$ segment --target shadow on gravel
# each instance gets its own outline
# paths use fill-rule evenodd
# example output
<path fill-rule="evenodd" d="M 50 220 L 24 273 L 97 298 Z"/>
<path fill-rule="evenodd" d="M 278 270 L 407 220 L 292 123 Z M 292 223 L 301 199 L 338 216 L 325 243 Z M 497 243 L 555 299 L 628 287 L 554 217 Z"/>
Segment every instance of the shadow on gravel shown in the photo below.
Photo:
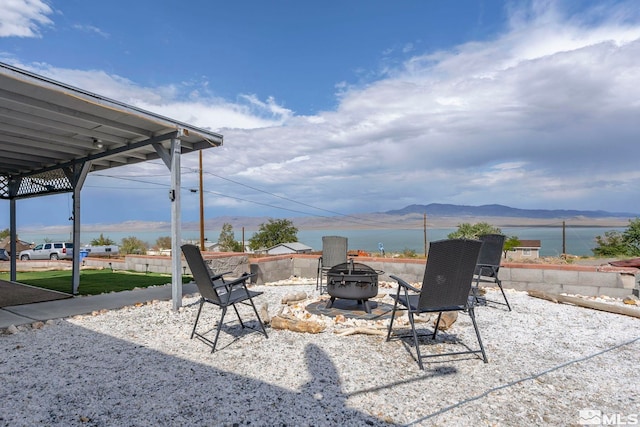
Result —
<path fill-rule="evenodd" d="M 124 425 L 136 426 L 157 425 L 171 426 L 196 425 L 387 425 L 384 421 L 346 406 L 346 397 L 340 388 L 338 372 L 325 352 L 312 343 L 305 347 L 304 362 L 312 379 L 296 392 L 247 377 L 169 355 L 129 342 L 66 323 L 54 326 L 64 330 L 54 334 L 44 334 L 34 331 L 3 337 L 3 361 L 0 365 L 0 377 L 4 378 L 0 398 L 4 402 L 0 418 L 1 425 L 48 425 L 85 426 Z"/>

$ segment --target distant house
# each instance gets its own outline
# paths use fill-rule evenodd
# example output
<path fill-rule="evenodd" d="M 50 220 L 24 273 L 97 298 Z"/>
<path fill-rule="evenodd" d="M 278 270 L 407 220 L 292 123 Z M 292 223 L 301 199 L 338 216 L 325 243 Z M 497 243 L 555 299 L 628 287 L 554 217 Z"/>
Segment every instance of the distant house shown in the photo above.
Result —
<path fill-rule="evenodd" d="M 204 248 L 205 246 L 205 251 L 214 252 L 221 252 L 221 244 L 218 242 L 205 242 Z"/>
<path fill-rule="evenodd" d="M 18 254 L 20 251 L 32 248 L 34 245 L 28 242 L 27 242 L 17 239 L 16 242 L 16 246 Z M 0 240 L 0 248 L 1 248 L 5 249 L 9 254 L 10 252 L 10 237 L 8 236 Z"/>
<path fill-rule="evenodd" d="M 209 241 L 209 240 L 205 238 L 204 245 L 204 251 L 213 252 L 220 252 L 220 243 L 216 242 Z M 200 240 L 198 239 L 187 239 L 189 240 L 184 240 L 183 243 L 187 244 L 191 244 L 196 246 L 200 248 Z"/>
<path fill-rule="evenodd" d="M 523 260 L 528 259 L 535 259 L 540 257 L 541 240 L 520 240 L 520 245 L 514 248 L 508 253 L 507 257 L 515 260 L 519 259 Z"/>
<path fill-rule="evenodd" d="M 308 246 L 298 242 L 292 242 L 290 243 L 283 243 L 279 244 L 267 249 L 266 253 L 269 255 L 302 254 L 311 253 L 313 249 Z"/>
<path fill-rule="evenodd" d="M 226 251 L 222 251 L 222 246 L 220 243 L 216 242 L 215 243 L 207 244 L 206 242 L 205 247 L 206 252 L 207 251 L 214 252 L 224 252 Z M 253 251 L 249 246 L 248 244 L 244 246 L 244 253 L 253 253 Z M 243 243 L 241 242 L 237 242 L 241 245 Z"/>

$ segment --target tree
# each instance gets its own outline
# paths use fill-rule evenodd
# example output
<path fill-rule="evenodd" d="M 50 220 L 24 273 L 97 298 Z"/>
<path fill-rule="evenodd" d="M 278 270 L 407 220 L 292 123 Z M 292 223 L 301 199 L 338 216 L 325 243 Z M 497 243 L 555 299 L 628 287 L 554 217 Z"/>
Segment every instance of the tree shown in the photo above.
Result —
<path fill-rule="evenodd" d="M 4 239 L 6 237 L 10 236 L 10 230 L 7 228 L 3 230 L 0 230 L 0 239 Z"/>
<path fill-rule="evenodd" d="M 508 252 L 521 245 L 521 242 L 517 236 L 510 236 L 505 242 L 503 247 L 504 257 L 506 258 Z"/>
<path fill-rule="evenodd" d="M 596 243 L 598 246 L 591 251 L 597 256 L 614 256 L 626 254 L 626 246 L 625 246 L 622 233 L 615 231 L 606 231 L 603 237 L 599 235 L 595 237 Z"/>
<path fill-rule="evenodd" d="M 499 228 L 495 227 L 488 223 L 484 222 L 480 222 L 472 225 L 469 223 L 463 223 L 458 225 L 458 230 L 449 234 L 446 236 L 450 239 L 466 238 L 467 239 L 477 239 L 480 235 L 489 234 L 503 234 Z"/>
<path fill-rule="evenodd" d="M 169 236 L 162 236 L 157 238 L 156 242 L 156 246 L 160 249 L 171 249 L 172 238 Z"/>
<path fill-rule="evenodd" d="M 297 235 L 298 229 L 294 226 L 292 221 L 285 219 L 274 220 L 269 218 L 268 223 L 265 223 L 260 224 L 258 232 L 249 239 L 249 247 L 254 250 L 262 248 L 269 248 L 278 244 L 283 243 L 298 242 Z"/>
<path fill-rule="evenodd" d="M 95 239 L 91 240 L 90 244 L 93 246 L 106 246 L 113 245 L 116 243 L 108 237 L 104 237 L 102 233 L 101 233 L 99 237 Z"/>
<path fill-rule="evenodd" d="M 622 232 L 614 231 L 606 231 L 603 236 L 598 235 L 595 239 L 598 246 L 591 251 L 597 256 L 640 256 L 640 217 L 633 220 L 629 220 L 629 225 L 627 229 Z"/>
<path fill-rule="evenodd" d="M 121 244 L 119 250 L 121 254 L 146 254 L 147 250 L 147 244 L 141 240 L 133 236 L 122 238 Z"/>
<path fill-rule="evenodd" d="M 635 220 L 629 222 L 629 226 L 623 233 L 624 240 L 628 247 L 628 255 L 633 256 L 640 256 L 640 218 L 636 218 Z"/>
<path fill-rule="evenodd" d="M 235 236 L 234 234 L 232 225 L 228 223 L 224 223 L 221 232 L 219 236 L 218 242 L 220 246 L 220 250 L 224 252 L 243 252 L 242 243 L 235 240 Z"/>

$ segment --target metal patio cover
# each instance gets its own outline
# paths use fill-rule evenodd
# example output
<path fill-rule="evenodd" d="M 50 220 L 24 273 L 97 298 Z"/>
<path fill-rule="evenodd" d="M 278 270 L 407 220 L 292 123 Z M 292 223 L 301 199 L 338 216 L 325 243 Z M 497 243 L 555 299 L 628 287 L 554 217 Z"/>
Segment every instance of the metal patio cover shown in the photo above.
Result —
<path fill-rule="evenodd" d="M 223 144 L 222 135 L 128 105 L 0 62 L 0 199 L 10 200 L 12 237 L 15 241 L 15 202 L 20 199 L 57 193 L 74 192 L 74 244 L 79 241 L 79 206 L 80 190 L 87 173 L 161 158 L 171 172 L 172 186 L 170 193 L 173 239 L 178 239 L 174 247 L 180 248 L 180 155 Z M 174 277 L 174 307 L 179 305 L 177 292 L 181 290 L 181 277 Z M 78 282 L 78 251 L 74 251 L 74 292 Z M 174 276 L 179 274 L 180 254 L 174 257 Z M 12 257 L 12 277 L 15 277 L 15 257 Z"/>
<path fill-rule="evenodd" d="M 65 179 L 65 168 L 91 161 L 89 172 L 156 159 L 161 157 L 156 143 L 168 150 L 173 136 L 181 139 L 181 152 L 185 153 L 222 144 L 222 135 L 155 114 L 4 64 L 0 62 L 0 199 L 31 197 L 35 195 L 72 191 L 71 184 Z M 12 195 L 9 190 L 9 179 L 21 180 L 20 185 Z"/>

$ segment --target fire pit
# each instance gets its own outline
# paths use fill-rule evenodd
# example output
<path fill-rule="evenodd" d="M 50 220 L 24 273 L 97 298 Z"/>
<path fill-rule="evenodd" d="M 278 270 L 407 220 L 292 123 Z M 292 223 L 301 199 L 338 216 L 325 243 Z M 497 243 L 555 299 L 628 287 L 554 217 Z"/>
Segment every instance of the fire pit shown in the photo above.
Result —
<path fill-rule="evenodd" d="M 340 298 L 354 300 L 363 305 L 366 312 L 371 314 L 368 299 L 378 295 L 378 275 L 384 272 L 378 271 L 364 264 L 354 263 L 352 259 L 349 262 L 336 265 L 327 272 L 327 290 L 331 298 L 327 304 L 327 308 L 331 308 L 336 298 Z"/>

